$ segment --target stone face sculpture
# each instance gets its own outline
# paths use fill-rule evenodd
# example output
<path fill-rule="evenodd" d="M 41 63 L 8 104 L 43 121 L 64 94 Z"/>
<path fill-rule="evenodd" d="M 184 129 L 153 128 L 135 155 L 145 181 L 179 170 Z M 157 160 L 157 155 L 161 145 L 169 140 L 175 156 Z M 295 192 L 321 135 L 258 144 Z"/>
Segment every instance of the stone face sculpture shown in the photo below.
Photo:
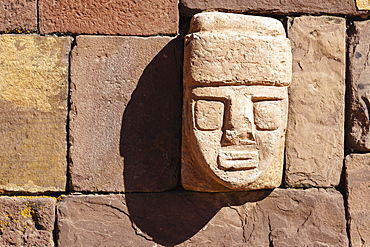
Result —
<path fill-rule="evenodd" d="M 272 18 L 213 12 L 196 14 L 192 19 L 189 34 L 185 36 L 184 70 L 183 138 L 182 145 L 182 186 L 189 190 L 213 192 L 239 190 L 252 190 L 278 187 L 281 182 L 283 166 L 284 148 L 288 101 L 287 88 L 291 81 L 291 71 L 292 63 L 290 43 L 286 37 L 283 26 L 279 21 Z"/>

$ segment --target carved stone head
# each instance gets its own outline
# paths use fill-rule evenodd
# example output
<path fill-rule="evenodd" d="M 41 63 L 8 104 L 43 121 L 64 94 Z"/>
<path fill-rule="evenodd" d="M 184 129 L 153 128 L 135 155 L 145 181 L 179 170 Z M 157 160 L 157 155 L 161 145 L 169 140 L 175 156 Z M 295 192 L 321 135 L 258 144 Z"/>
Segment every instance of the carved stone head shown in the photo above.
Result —
<path fill-rule="evenodd" d="M 281 181 L 283 166 L 284 148 L 288 103 L 287 87 L 291 81 L 291 49 L 282 24 L 273 18 L 210 12 L 195 15 L 192 20 L 189 34 L 185 37 L 183 127 L 182 164 L 182 184 L 185 189 L 200 191 L 221 191 L 262 189 L 279 187 Z"/>

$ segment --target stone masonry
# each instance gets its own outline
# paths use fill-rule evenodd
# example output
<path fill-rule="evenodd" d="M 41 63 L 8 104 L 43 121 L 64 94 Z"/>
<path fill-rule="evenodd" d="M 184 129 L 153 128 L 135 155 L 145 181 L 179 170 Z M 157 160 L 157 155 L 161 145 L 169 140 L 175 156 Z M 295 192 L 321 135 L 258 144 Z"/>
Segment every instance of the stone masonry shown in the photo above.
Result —
<path fill-rule="evenodd" d="M 175 189 L 179 181 L 179 159 L 181 135 L 181 64 L 182 44 L 180 40 L 169 37 L 152 37 L 148 38 L 128 37 L 78 36 L 72 53 L 71 84 L 70 145 L 70 169 L 71 189 L 77 191 L 96 191 L 117 192 L 121 191 L 148 192 L 155 192 Z M 142 183 L 137 181 L 147 181 Z"/>
<path fill-rule="evenodd" d="M 346 39 L 346 23 L 344 18 L 334 17 L 316 17 L 305 16 L 288 19 L 288 36 L 292 43 L 293 61 L 293 77 L 291 86 L 289 90 L 289 111 L 286 141 L 286 164 L 285 181 L 288 186 L 299 187 L 331 187 L 339 184 L 343 164 L 344 150 L 344 127 L 345 89 Z"/>
<path fill-rule="evenodd" d="M 37 0 L 14 0 L 6 1 L 2 0 L 0 6 L 0 30 L 3 31 L 21 30 L 30 31 L 37 31 L 38 20 L 37 19 Z"/>
<path fill-rule="evenodd" d="M 367 196 L 370 191 L 370 158 L 369 154 L 352 154 L 347 156 L 345 161 L 347 190 L 348 209 L 349 219 L 349 230 L 352 246 L 368 246 L 370 243 L 370 214 L 367 212 L 370 205 L 369 197 Z"/>
<path fill-rule="evenodd" d="M 347 135 L 348 147 L 357 151 L 370 151 L 370 118 L 369 114 L 370 106 L 370 85 L 369 81 L 370 73 L 370 67 L 368 66 L 369 60 L 370 42 L 369 37 L 370 25 L 370 21 L 361 21 L 363 22 L 356 21 L 350 29 L 349 46 L 349 79 L 349 94 L 351 103 L 348 112 L 350 121 L 347 126 Z"/>
<path fill-rule="evenodd" d="M 58 246 L 95 246 L 102 242 L 108 246 L 113 246 L 119 244 L 126 246 L 152 246 L 157 243 L 161 246 L 211 246 L 216 241 L 217 245 L 228 246 L 303 246 L 310 242 L 314 246 L 319 246 L 324 243 L 328 246 L 349 246 L 345 228 L 346 223 L 342 195 L 334 190 L 312 189 L 306 191 L 278 189 L 273 191 L 221 193 L 175 192 L 167 192 L 160 194 L 153 193 L 101 196 L 97 195 L 79 196 L 67 196 L 63 198 L 58 207 Z M 89 227 L 85 227 L 86 222 L 90 222 Z M 96 238 L 88 237 L 92 235 Z"/>
<path fill-rule="evenodd" d="M 53 235 L 55 216 L 55 206 L 56 202 L 54 198 L 40 197 L 2 197 L 0 199 L 0 245 L 3 246 L 54 246 Z"/>
<path fill-rule="evenodd" d="M 39 192 L 50 191 L 65 191 L 67 166 L 66 157 L 67 153 L 66 132 L 68 89 L 68 73 L 69 63 L 68 59 L 71 41 L 70 37 L 44 37 L 36 35 L 0 35 L 0 79 L 0 103 L 0 116 L 1 120 L 0 131 L 0 142 L 2 147 L 0 153 L 0 189 L 7 191 Z"/>
<path fill-rule="evenodd" d="M 331 1 L 309 0 L 284 0 L 282 1 L 266 0 L 259 1 L 249 0 L 229 1 L 219 0 L 206 1 L 202 0 L 180 0 L 180 10 L 182 15 L 187 16 L 191 16 L 199 12 L 207 10 L 214 10 L 228 12 L 244 13 L 247 12 L 255 14 L 291 15 L 292 14 L 321 14 L 344 15 L 367 15 L 367 11 L 358 11 L 361 10 L 369 10 L 367 0 L 357 0 L 357 5 L 358 9 L 356 9 L 356 3 L 352 0 L 335 0 Z"/>
<path fill-rule="evenodd" d="M 175 35 L 177 32 L 178 20 L 177 1 L 173 0 L 166 0 L 162 1 L 154 0 L 149 0 L 133 1 L 127 0 L 121 1 L 115 0 L 111 1 L 99 0 L 101 1 L 89 0 L 39 0 L 39 16 L 40 32 L 45 34 L 57 32 L 60 33 L 92 34 L 131 35 L 142 35 L 144 36 L 162 34 L 170 34 Z"/>
<path fill-rule="evenodd" d="M 153 0 L 132 1 L 126 0 L 0 0 L 0 246 L 74 247 L 99 246 L 213 246 L 290 247 L 305 246 L 370 247 L 370 141 L 369 92 L 370 70 L 370 0 L 260 0 Z M 205 146 L 215 158 L 210 164 L 210 172 L 221 168 L 230 173 L 257 167 L 266 155 L 266 150 L 276 150 L 271 142 L 266 144 L 255 132 L 283 133 L 277 155 L 270 155 L 280 162 L 276 169 L 264 176 L 264 187 L 250 185 L 220 192 L 198 192 L 190 190 L 202 184 L 209 185 L 209 178 L 184 181 L 182 152 L 186 154 L 197 174 L 203 175 L 204 170 L 198 169 Z M 198 136 L 190 142 L 184 131 L 183 120 L 192 128 L 219 135 L 215 142 L 225 152 L 213 153 L 216 146 L 204 136 Z M 272 41 L 279 36 L 292 47 L 285 50 L 285 60 L 273 59 L 282 48 Z M 200 150 L 194 161 L 182 143 L 189 143 Z M 281 105 L 287 108 L 287 126 L 281 125 Z M 259 150 L 240 150 L 232 145 L 249 144 Z M 285 87 L 287 95 L 272 95 L 273 88 Z M 264 94 L 256 96 L 250 86 L 258 83 Z M 197 101 L 190 107 L 182 105 L 188 98 Z M 240 132 L 236 123 L 243 123 L 249 130 Z M 258 25 L 260 18 L 270 21 L 268 25 Z M 187 49 L 192 46 L 198 46 L 190 56 Z M 227 181 L 223 173 L 219 173 L 220 181 Z M 251 21 L 230 22 L 232 18 Z M 291 86 L 287 81 L 290 70 L 292 79 Z M 234 92 L 224 84 L 231 82 Z M 234 96 L 239 96 L 240 101 L 231 101 Z"/>

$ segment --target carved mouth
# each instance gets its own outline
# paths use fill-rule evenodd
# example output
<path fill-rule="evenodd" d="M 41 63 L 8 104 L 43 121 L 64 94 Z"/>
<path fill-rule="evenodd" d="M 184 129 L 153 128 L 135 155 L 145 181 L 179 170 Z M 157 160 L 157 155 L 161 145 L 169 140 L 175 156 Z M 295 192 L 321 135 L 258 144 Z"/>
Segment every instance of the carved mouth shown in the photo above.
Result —
<path fill-rule="evenodd" d="M 219 169 L 227 171 L 232 171 L 247 170 L 254 169 L 258 168 L 258 151 L 256 150 L 252 151 L 248 150 L 220 150 L 218 157 L 218 165 Z"/>

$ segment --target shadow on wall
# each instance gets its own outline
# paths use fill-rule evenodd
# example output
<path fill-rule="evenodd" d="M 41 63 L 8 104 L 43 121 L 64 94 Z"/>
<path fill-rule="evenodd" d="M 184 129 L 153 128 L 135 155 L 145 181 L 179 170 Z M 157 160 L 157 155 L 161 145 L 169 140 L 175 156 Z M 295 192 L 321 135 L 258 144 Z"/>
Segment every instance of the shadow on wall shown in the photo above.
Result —
<path fill-rule="evenodd" d="M 181 128 L 183 40 L 179 38 L 167 44 L 146 67 L 130 100 L 125 110 L 122 121 L 120 148 L 121 155 L 124 159 L 124 179 L 126 192 L 159 192 L 173 190 L 180 187 Z M 150 238 L 162 245 L 174 245 L 182 243 L 190 238 L 205 226 L 222 207 L 237 205 L 260 200 L 266 197 L 272 191 L 221 193 L 201 193 L 185 191 L 181 190 L 162 193 L 126 193 L 126 202 L 132 222 Z"/>
<path fill-rule="evenodd" d="M 124 182 L 126 192 L 159 192 L 174 189 L 178 186 L 180 174 L 181 132 L 182 83 L 182 67 L 183 45 L 182 39 L 178 38 L 168 43 L 155 57 L 147 66 L 143 72 L 124 112 L 122 123 L 120 145 L 120 152 L 122 157 L 124 157 Z"/>
<path fill-rule="evenodd" d="M 273 190 L 259 190 L 261 191 L 218 193 L 207 193 L 184 191 L 176 191 L 161 193 L 138 193 L 126 194 L 126 203 L 132 221 L 137 227 L 154 241 L 159 244 L 167 246 L 173 246 L 181 243 L 189 239 L 201 230 L 223 207 L 236 206 L 242 205 L 248 202 L 254 202 L 262 200 L 270 194 Z M 199 238 L 213 240 L 221 231 L 215 232 L 211 230 L 203 235 Z M 234 233 L 227 232 L 231 229 L 225 229 L 224 235 L 233 235 Z M 223 233 L 219 238 L 224 238 Z"/>

